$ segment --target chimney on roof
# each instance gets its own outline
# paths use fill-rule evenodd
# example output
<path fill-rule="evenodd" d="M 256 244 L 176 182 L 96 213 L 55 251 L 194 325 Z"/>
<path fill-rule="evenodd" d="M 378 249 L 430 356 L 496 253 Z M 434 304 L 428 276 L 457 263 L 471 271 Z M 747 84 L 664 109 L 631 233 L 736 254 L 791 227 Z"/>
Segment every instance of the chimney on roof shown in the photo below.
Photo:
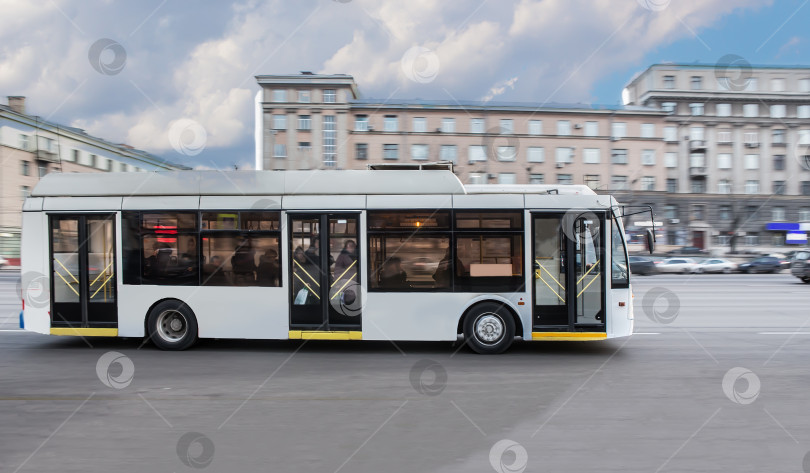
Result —
<path fill-rule="evenodd" d="M 21 114 L 25 114 L 25 102 L 26 96 L 8 96 L 8 104 L 11 109 L 17 113 Z"/>

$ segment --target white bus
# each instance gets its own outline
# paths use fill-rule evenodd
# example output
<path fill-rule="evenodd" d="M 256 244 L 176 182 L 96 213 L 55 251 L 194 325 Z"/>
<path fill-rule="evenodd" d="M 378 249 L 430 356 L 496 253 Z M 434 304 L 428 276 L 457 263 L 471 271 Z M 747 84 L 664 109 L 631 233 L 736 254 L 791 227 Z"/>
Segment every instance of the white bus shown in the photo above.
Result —
<path fill-rule="evenodd" d="M 627 254 L 619 206 L 613 197 L 596 194 L 585 186 L 464 186 L 452 172 L 401 170 L 337 171 L 195 171 L 106 174 L 48 174 L 24 202 L 22 251 L 23 329 L 53 335 L 148 337 L 160 349 L 179 350 L 191 347 L 198 338 L 435 341 L 464 339 L 476 353 L 500 353 L 519 336 L 524 340 L 596 340 L 630 335 L 634 327 Z"/>

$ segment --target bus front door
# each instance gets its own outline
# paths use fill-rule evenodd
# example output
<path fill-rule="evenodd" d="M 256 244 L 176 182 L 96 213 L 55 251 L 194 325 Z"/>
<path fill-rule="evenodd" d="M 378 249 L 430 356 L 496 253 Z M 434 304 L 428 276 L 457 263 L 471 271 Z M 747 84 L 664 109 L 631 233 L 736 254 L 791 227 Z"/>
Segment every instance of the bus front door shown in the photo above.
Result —
<path fill-rule="evenodd" d="M 115 215 L 95 214 L 85 215 L 50 215 L 51 292 L 52 296 L 51 321 L 52 327 L 87 328 L 117 328 L 117 322 L 115 244 Z"/>
<path fill-rule="evenodd" d="M 362 300 L 359 276 L 361 263 L 358 242 L 359 214 L 308 213 L 304 214 L 289 214 L 290 242 L 289 251 L 290 283 L 290 331 L 300 335 L 300 331 L 345 332 L 359 332 L 361 328 L 361 316 Z"/>

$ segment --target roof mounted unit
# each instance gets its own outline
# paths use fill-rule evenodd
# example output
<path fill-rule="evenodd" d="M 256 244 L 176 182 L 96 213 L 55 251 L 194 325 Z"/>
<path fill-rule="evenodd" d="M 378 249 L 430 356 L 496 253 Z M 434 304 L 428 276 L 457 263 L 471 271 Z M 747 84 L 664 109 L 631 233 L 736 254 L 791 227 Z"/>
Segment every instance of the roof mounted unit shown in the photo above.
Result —
<path fill-rule="evenodd" d="M 454 170 L 452 161 L 439 161 L 438 162 L 418 163 L 370 163 L 366 166 L 368 170 L 447 170 L 453 172 Z"/>

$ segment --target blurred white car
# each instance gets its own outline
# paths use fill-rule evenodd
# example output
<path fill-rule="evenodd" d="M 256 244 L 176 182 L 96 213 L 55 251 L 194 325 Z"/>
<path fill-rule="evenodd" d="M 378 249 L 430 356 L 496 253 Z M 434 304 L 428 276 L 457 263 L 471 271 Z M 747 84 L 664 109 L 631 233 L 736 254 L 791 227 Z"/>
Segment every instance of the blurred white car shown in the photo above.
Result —
<path fill-rule="evenodd" d="M 662 273 L 682 273 L 686 274 L 694 272 L 697 267 L 696 262 L 690 258 L 673 257 L 665 259 L 658 264 L 657 267 L 658 271 Z"/>
<path fill-rule="evenodd" d="M 736 271 L 737 267 L 736 263 L 720 258 L 708 258 L 698 263 L 695 269 L 695 273 L 718 273 L 722 272 L 727 274 Z"/>
<path fill-rule="evenodd" d="M 8 264 L 8 262 L 4 257 L 0 256 L 0 269 Z"/>

